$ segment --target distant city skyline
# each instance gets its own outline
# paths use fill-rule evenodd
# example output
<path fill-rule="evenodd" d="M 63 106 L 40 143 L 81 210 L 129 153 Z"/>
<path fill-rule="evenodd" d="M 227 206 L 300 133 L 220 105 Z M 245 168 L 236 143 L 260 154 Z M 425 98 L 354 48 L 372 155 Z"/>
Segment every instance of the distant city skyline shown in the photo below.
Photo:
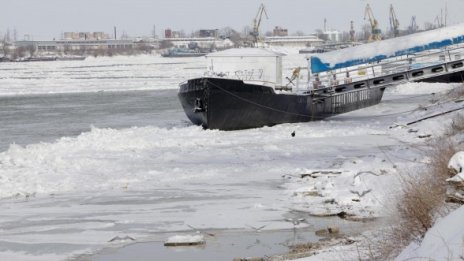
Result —
<path fill-rule="evenodd" d="M 416 16 L 417 23 L 422 29 L 425 22 L 434 22 L 437 16 L 445 15 L 445 5 L 447 5 L 448 13 L 447 20 L 448 24 L 463 23 L 464 19 L 461 14 L 464 9 L 464 0 L 431 1 L 427 0 L 392 0 L 388 1 L 378 0 L 293 0 L 289 1 L 277 0 L 239 0 L 231 1 L 209 0 L 83 0 L 77 1 L 67 0 L 2 0 L 1 6 L 3 11 L 0 17 L 0 32 L 4 35 L 9 28 L 11 36 L 16 29 L 18 39 L 23 39 L 24 35 L 29 35 L 36 40 L 42 40 L 60 38 L 62 33 L 75 31 L 90 32 L 104 32 L 112 34 L 114 25 L 118 28 L 118 36 L 124 32 L 130 36 L 151 36 L 154 25 L 158 36 L 163 36 L 165 29 L 182 30 L 187 34 L 200 29 L 218 29 L 229 26 L 240 32 L 247 26 L 251 26 L 260 4 L 265 4 L 269 18 L 262 21 L 261 33 L 272 30 L 276 25 L 289 29 L 289 33 L 300 31 L 307 34 L 312 33 L 317 29 L 322 29 L 326 18 L 328 29 L 333 29 L 341 31 L 349 31 L 350 21 L 354 21 L 356 31 L 360 31 L 362 26 L 368 22 L 364 18 L 364 11 L 366 4 L 370 4 L 382 30 L 389 28 L 389 5 L 393 4 L 400 23 L 400 28 L 405 29 L 410 23 L 412 16 Z"/>

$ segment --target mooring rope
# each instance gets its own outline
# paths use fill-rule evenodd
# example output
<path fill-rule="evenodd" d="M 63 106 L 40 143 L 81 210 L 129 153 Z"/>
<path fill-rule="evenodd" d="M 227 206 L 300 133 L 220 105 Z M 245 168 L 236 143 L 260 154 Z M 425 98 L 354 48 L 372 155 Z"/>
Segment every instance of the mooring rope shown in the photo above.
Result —
<path fill-rule="evenodd" d="M 207 83 L 208 83 L 215 87 L 232 96 L 236 97 L 236 98 L 253 105 L 273 111 L 291 115 L 302 116 L 300 117 L 305 117 L 317 120 L 324 119 L 334 116 L 338 115 L 340 114 L 334 114 L 331 116 L 321 117 L 323 116 L 312 116 L 304 114 L 296 113 L 285 111 L 265 105 L 257 103 L 251 100 L 242 97 L 234 93 L 229 91 L 218 85 L 208 80 L 207 79 Z M 371 118 L 384 117 L 398 115 L 406 113 L 409 113 L 417 110 L 421 108 L 415 108 L 415 109 L 404 111 L 387 114 L 378 115 L 372 116 L 359 116 L 355 118 Z M 427 96 L 431 95 L 435 95 L 435 93 L 430 93 L 432 94 L 426 94 L 409 97 L 402 98 L 396 99 L 395 100 L 409 99 Z M 424 107 L 422 108 L 429 108 L 433 106 L 436 106 L 438 104 L 432 104 L 432 105 Z"/>
<path fill-rule="evenodd" d="M 212 82 L 207 80 L 207 82 L 219 89 L 229 94 L 230 95 L 235 97 L 241 100 L 254 105 L 260 107 L 273 111 L 282 113 L 287 114 L 299 116 L 311 118 L 315 118 L 313 116 L 305 115 L 307 114 L 294 113 L 281 110 L 275 108 L 260 104 L 248 99 L 242 97 L 227 90 L 226 90 L 218 85 L 213 83 Z"/>

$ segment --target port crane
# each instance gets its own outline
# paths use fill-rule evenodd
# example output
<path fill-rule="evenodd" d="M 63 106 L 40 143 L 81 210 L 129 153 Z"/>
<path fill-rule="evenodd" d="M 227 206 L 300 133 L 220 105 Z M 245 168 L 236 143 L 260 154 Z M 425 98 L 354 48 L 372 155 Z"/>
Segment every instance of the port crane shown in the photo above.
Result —
<path fill-rule="evenodd" d="M 355 22 L 351 21 L 350 26 L 350 30 L 349 32 L 350 36 L 350 40 L 351 42 L 355 42 L 355 34 L 354 23 Z"/>
<path fill-rule="evenodd" d="M 440 17 L 437 15 L 435 18 L 434 22 L 436 27 L 437 28 L 441 28 L 442 26 L 442 24 L 440 20 Z"/>
<path fill-rule="evenodd" d="M 392 4 L 390 6 L 390 24 L 391 30 L 393 34 L 394 37 L 398 37 L 399 35 L 399 22 L 396 15 L 395 11 Z"/>
<path fill-rule="evenodd" d="M 409 33 L 415 33 L 418 29 L 418 27 L 416 21 L 416 16 L 412 16 L 411 21 L 411 23 L 408 29 Z"/>
<path fill-rule="evenodd" d="M 368 41 L 370 42 L 374 41 L 378 41 L 382 40 L 381 35 L 381 31 L 379 28 L 378 22 L 375 18 L 373 14 L 372 10 L 369 4 L 366 5 L 366 6 L 364 19 L 368 18 L 371 26 L 371 34 L 369 37 Z"/>
<path fill-rule="evenodd" d="M 263 14 L 265 15 L 266 19 L 269 19 L 264 5 L 265 4 L 261 3 L 256 16 L 253 21 L 253 28 L 250 34 L 253 38 L 253 42 L 256 46 L 261 40 L 259 30 L 263 16 Z"/>

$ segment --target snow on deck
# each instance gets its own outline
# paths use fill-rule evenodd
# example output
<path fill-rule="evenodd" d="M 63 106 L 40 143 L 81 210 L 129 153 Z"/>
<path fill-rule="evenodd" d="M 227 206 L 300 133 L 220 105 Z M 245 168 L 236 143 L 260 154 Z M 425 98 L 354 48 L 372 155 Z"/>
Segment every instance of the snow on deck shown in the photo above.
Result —
<path fill-rule="evenodd" d="M 356 65 L 379 61 L 387 58 L 415 53 L 427 50 L 440 48 L 454 44 L 464 43 L 464 23 L 452 26 L 390 39 L 335 51 L 326 53 L 312 55 L 311 60 L 311 69 L 313 73 L 316 73 L 348 67 Z"/>

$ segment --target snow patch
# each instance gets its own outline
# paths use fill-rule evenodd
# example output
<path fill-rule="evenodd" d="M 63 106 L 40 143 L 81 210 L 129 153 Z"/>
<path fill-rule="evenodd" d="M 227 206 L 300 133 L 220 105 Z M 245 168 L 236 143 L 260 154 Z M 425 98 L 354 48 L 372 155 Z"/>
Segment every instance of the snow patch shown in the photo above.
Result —
<path fill-rule="evenodd" d="M 464 205 L 437 222 L 431 229 L 429 229 L 421 243 L 412 242 L 395 260 L 409 260 L 417 258 L 417 259 L 438 260 L 461 260 L 464 253 L 464 228 L 462 225 L 464 218 Z"/>
<path fill-rule="evenodd" d="M 202 244 L 206 241 L 205 240 L 203 235 L 176 235 L 169 237 L 165 242 L 165 244 Z"/>
<path fill-rule="evenodd" d="M 453 177 L 446 180 L 448 181 L 463 182 L 464 180 L 464 170 L 463 172 L 464 166 L 464 153 L 463 151 L 459 151 L 452 156 L 448 164 L 448 168 L 450 168 L 456 171 L 457 174 Z"/>
<path fill-rule="evenodd" d="M 411 82 L 391 87 L 386 89 L 386 93 L 404 95 L 412 95 L 429 94 L 448 91 L 453 89 L 463 84 L 455 83 L 451 84 L 447 83 L 423 83 Z"/>

